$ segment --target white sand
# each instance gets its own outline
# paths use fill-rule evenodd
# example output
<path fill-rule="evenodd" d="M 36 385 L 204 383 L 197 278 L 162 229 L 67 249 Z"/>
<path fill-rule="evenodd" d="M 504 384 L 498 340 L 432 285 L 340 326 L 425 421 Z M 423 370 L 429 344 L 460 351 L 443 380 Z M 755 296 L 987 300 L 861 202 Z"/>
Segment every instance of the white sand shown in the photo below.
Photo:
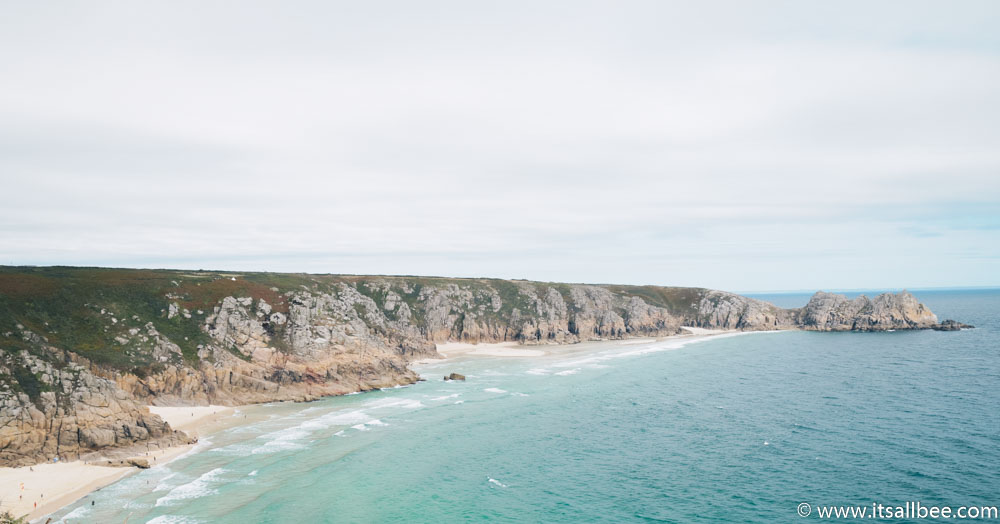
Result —
<path fill-rule="evenodd" d="M 437 351 L 446 358 L 450 358 L 461 355 L 473 355 L 507 357 L 526 357 L 541 356 L 545 354 L 545 351 L 537 349 L 527 349 L 515 342 L 506 342 L 502 343 L 477 344 L 461 343 L 451 343 L 437 344 Z"/>
<path fill-rule="evenodd" d="M 149 406 L 150 412 L 158 415 L 175 429 L 181 430 L 192 436 L 198 436 L 198 430 L 202 428 L 207 424 L 218 421 L 233 414 L 234 408 L 225 406 L 212 405 L 208 406 L 174 407 Z"/>
<path fill-rule="evenodd" d="M 16 516 L 28 515 L 31 520 L 54 512 L 78 500 L 93 491 L 110 484 L 130 474 L 137 472 L 138 468 L 99 466 L 100 459 L 86 462 L 80 461 L 38 464 L 30 467 L 0 468 L 0 511 L 9 511 Z M 234 408 L 222 406 L 170 407 L 149 406 L 150 412 L 159 415 L 175 429 L 179 429 L 192 436 L 215 426 L 234 413 Z M 165 464 L 191 449 L 191 444 L 159 450 L 139 453 L 135 457 L 147 460 L 151 466 L 156 467 Z M 24 490 L 20 490 L 23 482 Z"/>
<path fill-rule="evenodd" d="M 0 468 L 0 508 L 16 516 L 28 515 L 29 519 L 35 519 L 55 511 L 78 500 L 93 491 L 110 484 L 139 470 L 132 467 L 111 467 L 94 465 L 99 461 L 88 463 L 81 461 L 48 463 L 15 468 Z M 154 451 L 135 456 L 149 461 L 154 467 L 166 463 L 189 450 L 193 446 L 185 445 Z"/>
<path fill-rule="evenodd" d="M 417 364 L 428 364 L 445 359 L 461 356 L 529 357 L 535 357 L 545 355 L 547 351 L 540 349 L 536 346 L 528 347 L 520 345 L 516 342 L 490 343 L 477 344 L 453 342 L 436 344 L 437 352 L 442 355 L 442 359 L 425 359 L 414 362 Z M 719 335 L 731 332 L 730 330 L 709 329 L 697 327 L 683 326 L 684 334 L 658 338 L 640 338 L 617 341 L 620 345 L 630 345 L 645 344 L 667 339 L 678 337 Z M 548 346 L 553 348 L 564 347 L 561 345 Z"/>
<path fill-rule="evenodd" d="M 683 326 L 680 328 L 687 331 L 691 334 L 700 335 L 710 335 L 728 333 L 734 330 L 727 330 L 711 329 L 689 326 Z"/>

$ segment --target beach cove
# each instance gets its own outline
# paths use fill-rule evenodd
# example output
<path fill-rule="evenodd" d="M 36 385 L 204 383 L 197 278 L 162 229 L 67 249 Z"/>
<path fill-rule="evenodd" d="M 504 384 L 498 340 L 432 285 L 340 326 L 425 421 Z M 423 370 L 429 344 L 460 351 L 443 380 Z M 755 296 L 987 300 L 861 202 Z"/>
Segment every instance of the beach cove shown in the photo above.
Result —
<path fill-rule="evenodd" d="M 996 412 L 1000 412 L 1000 379 L 995 372 L 998 355 L 989 349 L 998 326 L 987 315 L 1000 301 L 996 293 L 926 295 L 935 309 L 973 320 L 981 327 L 963 332 L 817 333 L 794 331 L 526 347 L 543 355 L 504 356 L 505 347 L 451 348 L 453 358 L 427 361 L 415 367 L 427 381 L 408 386 L 328 398 L 306 404 L 282 403 L 244 407 L 239 424 L 201 437 L 198 451 L 122 479 L 53 514 L 54 522 L 240 523 L 245 522 L 439 522 L 465 518 L 516 519 L 554 522 L 677 520 L 699 522 L 730 520 L 761 522 L 790 520 L 798 504 L 864 503 L 875 493 L 885 502 L 917 498 L 928 504 L 988 504 L 1000 485 L 1000 476 L 990 465 L 997 460 Z M 941 424 L 963 427 L 944 438 L 937 431 Z M 466 375 L 466 381 L 443 381 L 452 372 Z M 973 420 L 960 415 L 971 411 L 984 415 Z M 843 420 L 866 420 L 864 425 L 843 424 Z"/>
<path fill-rule="evenodd" d="M 27 515 L 31 521 L 56 512 L 61 508 L 85 498 L 89 494 L 143 470 L 131 467 L 101 465 L 108 460 L 95 459 L 90 461 L 79 461 L 40 464 L 30 467 L 0 468 L 0 500 L 4 501 L 3 508 L 16 515 Z M 463 360 L 486 357 L 501 358 L 531 358 L 546 355 L 569 355 L 590 353 L 596 350 L 627 352 L 634 346 L 663 342 L 674 348 L 714 336 L 738 334 L 738 332 L 692 328 L 686 328 L 686 334 L 658 339 L 637 339 L 621 341 L 593 342 L 582 344 L 525 346 L 514 343 L 481 344 L 451 343 L 438 344 L 438 349 L 443 358 L 418 361 L 414 366 L 425 375 L 438 367 L 453 364 L 461 366 Z M 152 470 L 164 467 L 172 460 L 203 451 L 211 445 L 213 433 L 248 423 L 251 412 L 257 420 L 270 407 L 281 406 L 280 411 L 303 405 L 292 403 L 279 403 L 268 406 L 180 406 L 176 407 L 148 406 L 151 412 L 160 416 L 174 428 L 203 439 L 197 444 L 174 447 L 136 454 L 134 458 L 147 460 Z M 122 461 L 122 454 L 118 453 L 113 460 Z M 429 380 L 435 380 L 436 376 L 425 376 Z"/>

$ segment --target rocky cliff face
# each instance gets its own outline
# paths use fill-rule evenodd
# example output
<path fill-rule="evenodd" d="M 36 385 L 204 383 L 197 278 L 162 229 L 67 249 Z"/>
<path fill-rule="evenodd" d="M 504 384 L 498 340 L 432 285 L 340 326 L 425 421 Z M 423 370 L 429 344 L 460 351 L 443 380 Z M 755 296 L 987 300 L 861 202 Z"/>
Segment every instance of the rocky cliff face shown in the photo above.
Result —
<path fill-rule="evenodd" d="M 23 351 L 0 353 L 0 377 L 12 377 L 16 381 L 6 380 L 0 388 L 0 465 L 9 466 L 29 465 L 55 458 L 70 459 L 110 447 L 126 447 L 142 443 L 148 450 L 191 442 L 184 433 L 172 430 L 162 419 L 151 414 L 146 406 L 117 387 L 114 382 L 95 376 L 85 367 L 73 361 L 60 360 L 58 354 L 50 355 L 57 364 Z"/>
<path fill-rule="evenodd" d="M 842 295 L 820 292 L 816 293 L 804 308 L 799 311 L 796 319 L 798 326 L 804 329 L 823 331 L 883 331 L 901 329 L 925 329 L 938 327 L 938 319 L 931 311 L 906 290 L 895 294 L 885 293 L 871 299 L 863 295 L 851 300 Z"/>
<path fill-rule="evenodd" d="M 573 343 L 587 340 L 669 336 L 678 333 L 681 325 L 740 330 L 804 329 L 820 330 L 959 329 L 960 323 L 938 325 L 935 316 L 908 293 L 850 300 L 842 296 L 819 293 L 802 309 L 785 310 L 768 303 L 730 293 L 708 289 L 578 285 L 484 279 L 256 274 L 44 268 L 0 268 L 0 464 L 24 464 L 58 457 L 71 458 L 90 450 L 141 443 L 168 445 L 184 439 L 143 405 L 235 404 L 308 399 L 415 382 L 419 377 L 407 367 L 410 360 L 436 356 L 436 341 L 492 342 L 515 341 L 524 344 Z"/>

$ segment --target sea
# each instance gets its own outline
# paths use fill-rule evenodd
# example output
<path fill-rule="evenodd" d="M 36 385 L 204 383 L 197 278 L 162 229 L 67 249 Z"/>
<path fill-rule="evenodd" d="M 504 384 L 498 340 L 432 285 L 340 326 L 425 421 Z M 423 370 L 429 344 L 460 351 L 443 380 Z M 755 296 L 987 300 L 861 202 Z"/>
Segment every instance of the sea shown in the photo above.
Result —
<path fill-rule="evenodd" d="M 154 523 L 593 522 L 806 522 L 820 519 L 824 506 L 901 507 L 908 503 L 951 508 L 1000 506 L 1000 290 L 922 290 L 913 293 L 938 315 L 977 326 L 960 332 L 912 331 L 872 333 L 765 332 L 695 339 L 611 341 L 550 348 L 540 357 L 465 357 L 416 367 L 426 382 L 300 404 L 283 403 L 240 408 L 235 425 L 206 436 L 188 455 L 115 482 L 50 516 L 56 523 Z M 807 293 L 758 296 L 785 307 L 804 306 Z M 443 381 L 450 372 L 465 374 L 466 381 Z M 879 520 L 916 523 L 926 520 L 906 517 Z"/>

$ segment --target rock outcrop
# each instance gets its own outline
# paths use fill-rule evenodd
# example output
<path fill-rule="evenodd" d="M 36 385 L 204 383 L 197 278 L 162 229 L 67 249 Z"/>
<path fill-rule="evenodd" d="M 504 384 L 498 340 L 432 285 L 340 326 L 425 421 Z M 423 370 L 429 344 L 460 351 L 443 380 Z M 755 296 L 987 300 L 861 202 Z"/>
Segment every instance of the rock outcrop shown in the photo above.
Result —
<path fill-rule="evenodd" d="M 184 433 L 172 430 L 160 417 L 150 413 L 147 407 L 117 387 L 114 382 L 94 375 L 86 368 L 73 362 L 57 365 L 24 351 L 0 353 L 0 376 L 16 377 L 16 384 L 4 383 L 0 398 L 0 464 L 7 466 L 29 465 L 55 458 L 72 459 L 87 453 L 111 447 L 126 447 L 140 443 L 152 449 L 189 443 L 190 439 Z"/>
<path fill-rule="evenodd" d="M 959 331 L 963 329 L 971 329 L 975 327 L 971 325 L 958 322 L 954 320 L 945 320 L 939 324 L 930 328 L 939 331 Z"/>
<path fill-rule="evenodd" d="M 804 329 L 823 331 L 882 331 L 902 329 L 930 329 L 938 326 L 937 317 L 906 290 L 896 294 L 886 293 L 871 299 L 863 295 L 851 300 L 842 295 L 820 292 L 816 293 L 804 308 L 799 311 L 797 321 L 798 326 Z"/>

